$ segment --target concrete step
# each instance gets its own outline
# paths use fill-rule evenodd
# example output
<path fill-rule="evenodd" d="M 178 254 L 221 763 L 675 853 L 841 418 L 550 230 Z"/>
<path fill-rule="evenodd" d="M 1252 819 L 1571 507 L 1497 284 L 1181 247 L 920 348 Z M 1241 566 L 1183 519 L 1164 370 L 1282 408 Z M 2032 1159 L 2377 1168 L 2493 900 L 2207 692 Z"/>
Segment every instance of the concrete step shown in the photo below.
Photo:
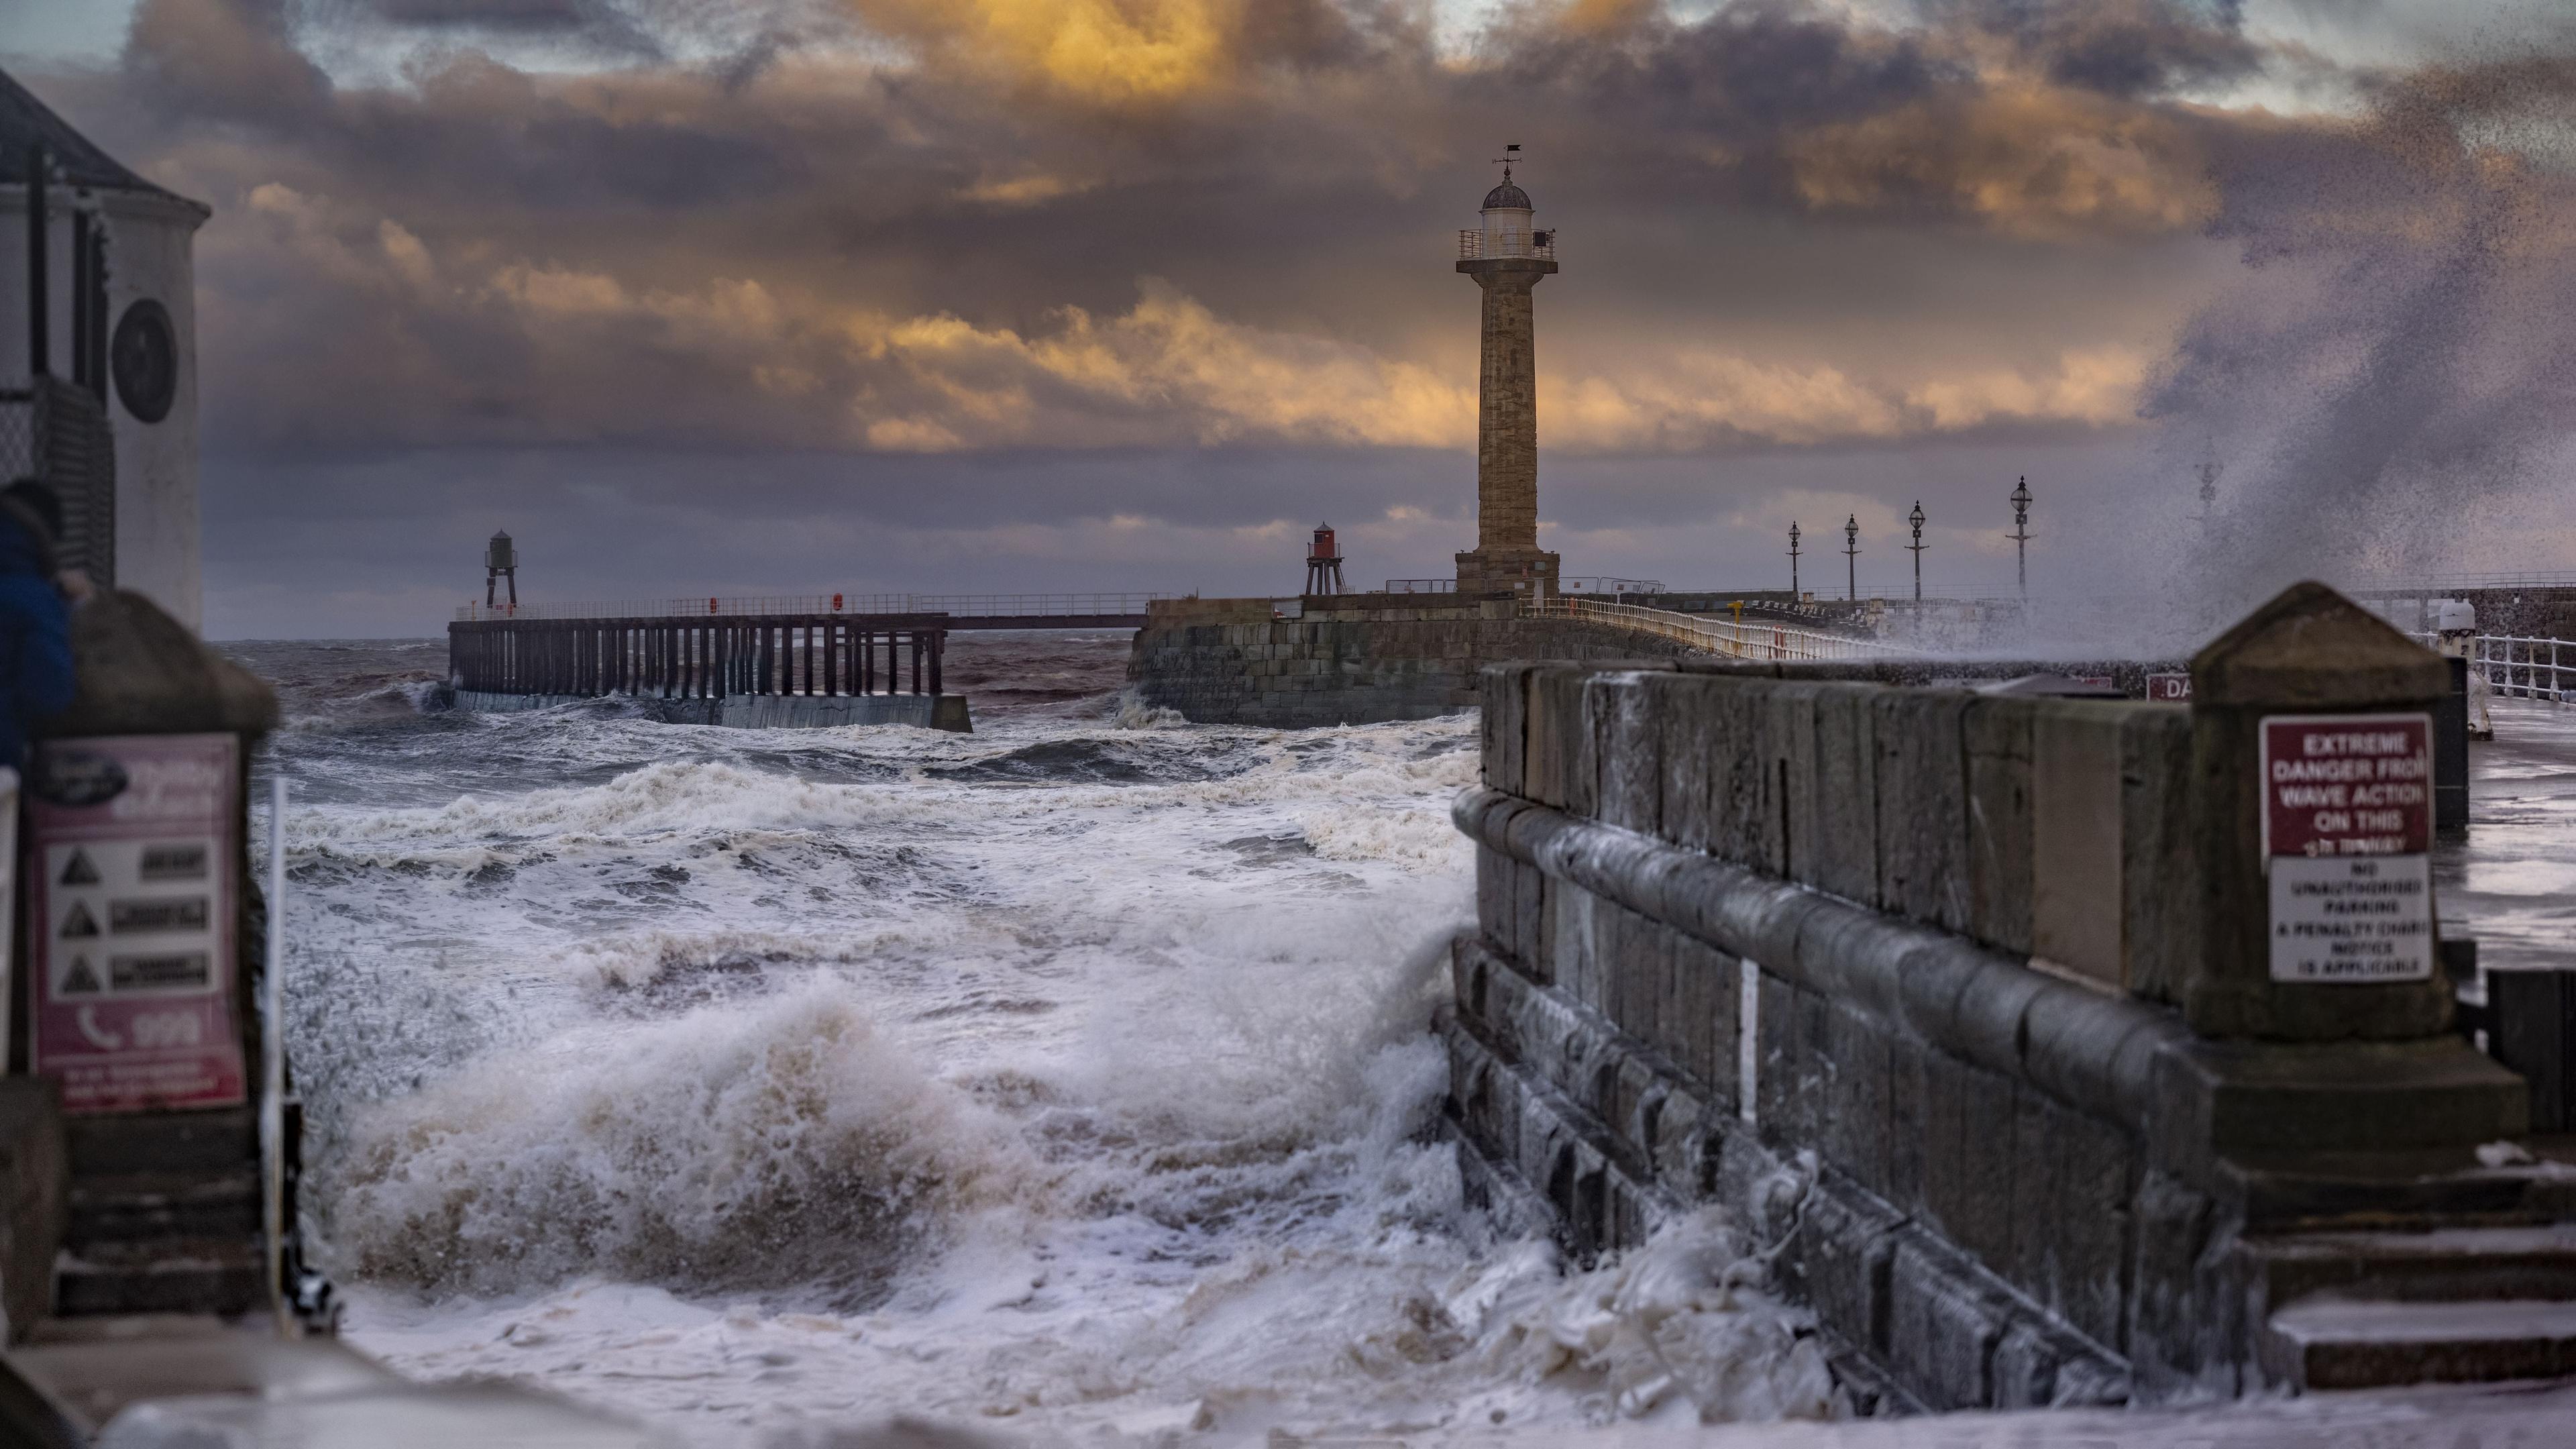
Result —
<path fill-rule="evenodd" d="M 2576 1372 L 2576 1224 L 2519 1224 L 2402 1231 L 2383 1229 L 2318 1232 L 2245 1239 L 2242 1248 L 2270 1313 L 2255 1347 L 2265 1378 L 2296 1389 L 2319 1390 L 2550 1377 Z"/>
<path fill-rule="evenodd" d="M 216 1110 L 73 1116 L 66 1120 L 67 1157 L 71 1179 L 123 1176 L 142 1173 L 225 1174 L 243 1170 L 256 1171 L 260 1159 L 256 1114 L 246 1107 Z"/>
<path fill-rule="evenodd" d="M 2287 1233 L 2314 1228 L 2331 1231 L 2357 1218 L 2397 1227 L 2451 1222 L 2530 1223 L 2576 1219 L 2576 1176 L 2544 1152 L 2540 1160 L 2492 1166 L 2480 1161 L 2470 1146 L 2357 1152 L 2300 1152 L 2238 1157 L 2230 1165 L 2240 1184 L 2250 1230 Z"/>
<path fill-rule="evenodd" d="M 215 1237 L 166 1237 L 127 1242 L 97 1243 L 76 1251 L 65 1249 L 56 1261 L 56 1315 L 67 1318 L 106 1314 L 172 1313 L 236 1315 L 264 1307 L 267 1301 L 264 1261 L 256 1237 L 230 1235 Z"/>
<path fill-rule="evenodd" d="M 2576 1301 L 2504 1298 L 2435 1302 L 2343 1297 L 2323 1293 L 2289 1304 L 2271 1314 L 2260 1350 L 2269 1378 L 2304 1392 L 2420 1384 L 2559 1378 L 2576 1372 Z"/>
<path fill-rule="evenodd" d="M 2319 1296 L 2400 1302 L 2532 1300 L 2576 1303 L 2576 1223 L 2438 1228 L 2422 1231 L 2344 1231 L 2246 1239 L 2243 1246 L 2259 1273 L 2266 1303 L 2284 1305 Z"/>
<path fill-rule="evenodd" d="M 221 1176 L 163 1173 L 142 1173 L 77 1179 L 68 1190 L 65 1246 L 77 1250 L 100 1244 L 170 1238 L 219 1238 L 256 1235 L 261 1227 L 260 1181 L 255 1174 L 239 1172 Z"/>

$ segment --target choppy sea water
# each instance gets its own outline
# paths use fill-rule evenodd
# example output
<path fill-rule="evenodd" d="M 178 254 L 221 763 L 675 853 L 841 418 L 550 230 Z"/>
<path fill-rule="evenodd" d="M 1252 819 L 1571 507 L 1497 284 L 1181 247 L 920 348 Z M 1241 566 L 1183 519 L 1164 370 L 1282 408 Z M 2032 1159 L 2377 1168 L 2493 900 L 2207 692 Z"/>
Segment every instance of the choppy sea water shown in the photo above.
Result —
<path fill-rule="evenodd" d="M 762 1443 L 914 1414 L 1032 1443 L 1246 1439 L 1827 1414 L 1831 1383 L 1798 1318 L 1755 1288 L 1714 1217 L 1621 1264 L 1567 1276 L 1545 1244 L 1502 1240 L 1462 1204 L 1454 1156 L 1427 1135 L 1446 1076 L 1429 1024 L 1449 938 L 1472 911 L 1472 860 L 1446 809 L 1475 773 L 1473 718 L 1293 733 L 1189 726 L 1123 702 L 1124 635 L 962 636 L 948 671 L 975 700 L 974 736 L 898 728 L 750 732 L 642 722 L 610 702 L 518 715 L 421 712 L 444 644 L 240 644 L 236 654 L 279 684 L 289 717 L 272 762 L 290 780 L 290 1049 L 309 1111 L 316 1225 L 358 1345 L 419 1376 L 510 1375 L 646 1420 L 691 1443 Z"/>
<path fill-rule="evenodd" d="M 1472 719 L 1290 733 L 1188 726 L 1123 703 L 1124 635 L 960 636 L 948 673 L 975 697 L 974 737 L 898 728 L 760 732 L 649 724 L 604 703 L 508 717 L 422 712 L 444 643 L 230 645 L 279 687 L 289 718 L 263 768 L 290 779 L 290 1047 L 308 1106 L 313 1220 L 357 1345 L 416 1377 L 513 1377 L 646 1422 L 682 1445 L 816 1445 L 908 1415 L 1013 1444 L 1409 1443 L 2003 1446 L 2557 1445 L 2576 1412 L 2570 1387 L 2326 1396 L 2171 1413 L 1974 1415 L 1893 1423 L 1806 1423 L 1837 1408 L 1816 1346 L 1713 1212 L 1621 1261 L 1582 1271 L 1493 1230 L 1462 1204 L 1454 1159 L 1426 1136 L 1446 1075 L 1428 1028 L 1446 939 L 1471 912 L 1471 862 L 1446 805 L 1474 776 Z"/>

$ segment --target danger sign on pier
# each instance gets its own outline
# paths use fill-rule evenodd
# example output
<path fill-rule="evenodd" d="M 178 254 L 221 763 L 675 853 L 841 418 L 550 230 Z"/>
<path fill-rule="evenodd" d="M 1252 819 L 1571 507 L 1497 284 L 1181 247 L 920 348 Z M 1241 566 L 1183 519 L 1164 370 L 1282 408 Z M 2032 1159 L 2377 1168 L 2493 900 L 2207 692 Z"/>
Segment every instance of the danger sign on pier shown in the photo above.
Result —
<path fill-rule="evenodd" d="M 2427 979 L 2433 972 L 2434 950 L 2429 861 L 2432 827 L 2431 720 L 2425 713 L 2380 715 L 2273 716 L 2262 720 L 2263 843 L 2269 882 L 2270 974 L 2275 982 L 2364 983 Z"/>
<path fill-rule="evenodd" d="M 64 1111 L 86 1113 L 237 1105 L 246 1099 L 246 1075 L 234 994 L 238 829 L 238 744 L 230 734 L 53 739 L 40 743 L 28 778 L 27 911 L 34 1005 L 33 1069 L 60 1078 Z"/>

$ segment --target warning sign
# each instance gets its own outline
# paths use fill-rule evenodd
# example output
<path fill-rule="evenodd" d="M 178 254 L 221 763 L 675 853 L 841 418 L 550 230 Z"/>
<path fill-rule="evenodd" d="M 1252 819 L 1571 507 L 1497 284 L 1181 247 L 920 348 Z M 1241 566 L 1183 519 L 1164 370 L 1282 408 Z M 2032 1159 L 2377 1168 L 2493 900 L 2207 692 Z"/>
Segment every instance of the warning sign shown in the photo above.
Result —
<path fill-rule="evenodd" d="M 2151 702 L 2187 703 L 2192 700 L 2192 677 L 2188 672 L 2172 671 L 2149 672 L 2145 677 L 2146 699 Z"/>
<path fill-rule="evenodd" d="M 245 1101 L 246 1077 L 234 998 L 237 834 L 240 827 L 237 741 L 229 734 L 62 739 L 40 743 L 28 777 L 28 930 L 35 999 L 31 1041 L 34 1070 L 61 1078 L 64 1110 L 79 1113 L 232 1105 Z"/>
<path fill-rule="evenodd" d="M 2264 797 L 2262 832 L 2269 886 L 2270 976 L 2278 982 L 2361 983 L 2429 979 L 2434 959 L 2429 853 L 2432 835 L 2431 717 L 2414 713 L 2383 715 L 2277 716 L 2262 720 L 2260 758 Z"/>

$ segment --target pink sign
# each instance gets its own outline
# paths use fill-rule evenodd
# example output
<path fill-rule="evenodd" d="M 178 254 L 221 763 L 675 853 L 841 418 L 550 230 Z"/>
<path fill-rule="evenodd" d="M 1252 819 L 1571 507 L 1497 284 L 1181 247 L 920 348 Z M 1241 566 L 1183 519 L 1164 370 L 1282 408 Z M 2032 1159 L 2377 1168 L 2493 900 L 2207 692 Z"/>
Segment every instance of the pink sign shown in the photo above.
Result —
<path fill-rule="evenodd" d="M 2150 672 L 2145 678 L 2146 698 L 2151 702 L 2172 702 L 2189 703 L 2193 697 L 2191 676 L 2185 671 Z"/>
<path fill-rule="evenodd" d="M 2429 980 L 2434 968 L 2434 922 L 2428 854 L 2432 835 L 2430 716 L 2420 713 L 2373 715 L 2271 716 L 2261 720 L 2260 773 L 2264 798 L 2262 828 L 2269 901 L 2270 975 L 2277 982 L 2332 985 Z"/>
<path fill-rule="evenodd" d="M 2432 833 L 2430 718 L 2424 714 L 2267 717 L 2263 720 L 2261 752 L 2266 801 L 2264 825 L 2265 852 L 2270 857 L 2420 854 L 2429 851 Z"/>
<path fill-rule="evenodd" d="M 33 1070 L 59 1077 L 66 1112 L 91 1113 L 238 1105 L 246 1099 L 246 1075 L 234 996 L 240 819 L 238 741 L 230 733 L 51 740 L 37 745 L 27 784 L 29 834 L 24 852 L 34 1007 L 31 1041 Z"/>

